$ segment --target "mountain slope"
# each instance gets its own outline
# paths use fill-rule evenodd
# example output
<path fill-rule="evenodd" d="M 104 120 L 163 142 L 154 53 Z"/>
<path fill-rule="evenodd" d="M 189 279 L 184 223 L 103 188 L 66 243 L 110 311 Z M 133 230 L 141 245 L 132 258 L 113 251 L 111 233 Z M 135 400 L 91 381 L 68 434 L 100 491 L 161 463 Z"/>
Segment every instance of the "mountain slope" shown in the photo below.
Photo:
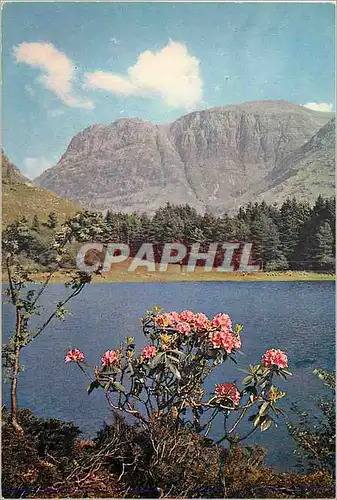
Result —
<path fill-rule="evenodd" d="M 21 174 L 20 170 L 13 164 L 10 162 L 2 150 L 1 159 L 1 164 L 2 184 L 8 184 L 12 185 L 25 183 L 32 184 L 32 182 Z"/>
<path fill-rule="evenodd" d="M 279 176 L 283 170 L 289 169 L 285 161 L 314 136 L 332 117 L 326 113 L 320 113 L 283 101 L 256 101 L 195 112 L 180 118 L 170 125 L 161 126 L 137 119 L 123 119 L 108 125 L 93 125 L 74 137 L 57 165 L 45 171 L 36 181 L 41 186 L 52 190 L 59 194 L 96 208 L 129 211 L 135 210 L 151 212 L 167 201 L 174 203 L 188 203 L 201 211 L 207 209 L 218 211 L 221 206 L 223 210 L 230 210 L 263 194 L 261 189 L 268 190 L 273 189 L 274 176 Z"/>
<path fill-rule="evenodd" d="M 80 210 L 80 206 L 72 201 L 59 197 L 54 193 L 45 189 L 36 186 L 22 175 L 20 171 L 16 166 L 9 162 L 8 158 L 2 153 L 2 223 L 3 227 L 12 222 L 19 217 L 24 216 L 30 219 L 36 214 L 44 221 L 50 212 L 55 212 L 60 221 Z"/>
<path fill-rule="evenodd" d="M 335 118 L 318 131 L 309 141 L 286 158 L 274 174 L 270 187 L 263 192 L 258 199 L 264 199 L 268 202 L 274 202 L 279 203 L 286 197 L 295 197 L 305 200 L 315 200 L 320 193 L 326 196 L 335 196 Z"/>
<path fill-rule="evenodd" d="M 318 195 L 322 194 L 329 197 L 335 195 L 335 118 L 333 118 L 302 146 L 289 155 L 266 177 L 261 182 L 258 189 L 248 191 L 240 198 L 239 203 L 234 207 L 237 208 L 251 201 L 260 201 L 264 200 L 269 203 L 275 203 L 280 204 L 287 198 L 295 197 L 299 200 L 307 201 L 311 202 L 315 201 Z M 220 204 L 217 208 L 216 213 L 222 213 L 226 208 Z"/>

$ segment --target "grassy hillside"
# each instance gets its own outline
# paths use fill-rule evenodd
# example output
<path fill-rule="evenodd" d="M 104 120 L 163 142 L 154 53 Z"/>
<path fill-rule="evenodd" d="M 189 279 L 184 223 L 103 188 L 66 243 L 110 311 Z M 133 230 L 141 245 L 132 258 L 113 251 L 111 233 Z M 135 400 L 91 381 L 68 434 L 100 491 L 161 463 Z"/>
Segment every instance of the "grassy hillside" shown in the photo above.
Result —
<path fill-rule="evenodd" d="M 61 198 L 54 193 L 34 185 L 27 179 L 23 176 L 17 167 L 9 162 L 6 156 L 2 152 L 2 223 L 3 227 L 9 223 L 22 216 L 32 219 L 36 213 L 42 221 L 47 219 L 49 212 L 55 212 L 60 221 L 80 210 L 80 205 L 66 199 Z"/>
<path fill-rule="evenodd" d="M 13 185 L 3 184 L 2 189 L 2 223 L 5 225 L 21 216 L 25 216 L 30 220 L 36 213 L 42 221 L 47 219 L 49 212 L 55 212 L 59 220 L 63 219 L 74 214 L 80 210 L 80 206 L 69 200 L 58 197 L 56 194 L 44 189 L 36 187 L 32 185 L 20 184 Z"/>

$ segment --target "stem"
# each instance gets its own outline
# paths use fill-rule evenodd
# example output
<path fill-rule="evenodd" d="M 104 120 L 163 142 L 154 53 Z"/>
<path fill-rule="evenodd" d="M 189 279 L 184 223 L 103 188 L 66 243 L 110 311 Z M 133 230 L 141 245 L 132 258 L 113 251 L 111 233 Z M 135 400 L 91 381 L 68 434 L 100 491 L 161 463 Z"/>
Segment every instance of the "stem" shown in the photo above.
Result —
<path fill-rule="evenodd" d="M 38 301 L 40 297 L 43 293 L 45 289 L 49 283 L 52 277 L 55 273 L 60 267 L 61 266 L 61 262 L 58 262 L 54 268 L 50 271 L 44 283 L 40 289 L 32 305 L 34 307 Z M 61 248 L 63 249 L 65 247 L 69 240 L 69 236 L 63 243 L 63 244 Z"/>
<path fill-rule="evenodd" d="M 239 438 L 237 442 L 240 442 L 244 440 L 252 434 L 258 427 L 252 427 L 254 428 L 250 431 L 244 436 L 240 438 Z"/>
<path fill-rule="evenodd" d="M 19 370 L 20 352 L 21 348 L 19 344 L 19 338 L 21 331 L 21 320 L 22 320 L 20 308 L 18 306 L 16 309 L 16 321 L 15 344 L 15 358 L 13 368 L 13 375 L 11 385 L 11 422 L 13 426 L 17 433 L 23 434 L 23 429 L 19 424 L 17 420 L 17 387 Z"/>
<path fill-rule="evenodd" d="M 246 406 L 242 411 L 237 419 L 230 430 L 229 430 L 228 434 L 231 434 L 236 428 L 240 422 L 243 418 L 249 407 L 250 406 Z"/>
<path fill-rule="evenodd" d="M 14 290 L 13 283 L 12 279 L 10 266 L 9 262 L 9 258 L 6 259 L 7 273 L 9 281 L 10 290 L 11 294 L 11 297 L 13 305 L 15 305 L 16 301 L 16 295 Z"/>
<path fill-rule="evenodd" d="M 216 416 L 218 414 L 219 410 L 217 407 L 212 414 L 212 415 L 207 425 L 207 428 L 205 433 L 204 435 L 206 438 L 209 433 L 212 425 L 212 422 Z"/>
<path fill-rule="evenodd" d="M 28 344 L 29 343 L 39 335 L 42 333 L 42 332 L 48 325 L 55 316 L 58 309 L 56 309 L 42 325 L 37 331 L 34 335 L 33 334 L 27 343 Z M 82 283 L 79 287 L 79 288 L 72 292 L 65 300 L 61 302 L 60 307 L 62 307 L 74 297 L 78 295 L 81 292 L 85 285 L 85 283 Z"/>
<path fill-rule="evenodd" d="M 93 378 L 88 374 L 80 364 L 79 362 L 76 363 L 77 365 L 87 378 L 92 382 L 93 382 Z"/>
<path fill-rule="evenodd" d="M 227 426 L 228 413 L 227 411 L 224 415 L 224 432 L 225 432 L 224 436 L 217 441 L 216 440 L 216 444 L 220 444 L 222 442 L 226 439 L 228 439 L 230 442 L 230 437 L 228 437 Z"/>

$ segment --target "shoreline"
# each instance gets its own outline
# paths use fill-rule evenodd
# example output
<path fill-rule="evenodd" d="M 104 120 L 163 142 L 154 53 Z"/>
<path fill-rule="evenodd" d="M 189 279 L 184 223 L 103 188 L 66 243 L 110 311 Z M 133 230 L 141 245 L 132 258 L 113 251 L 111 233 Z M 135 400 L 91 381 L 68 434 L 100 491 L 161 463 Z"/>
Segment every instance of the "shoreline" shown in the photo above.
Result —
<path fill-rule="evenodd" d="M 210 272 L 205 272 L 201 269 L 194 272 L 186 272 L 175 266 L 165 272 L 155 271 L 150 272 L 143 269 L 138 270 L 135 272 L 129 272 L 126 266 L 120 266 L 109 272 L 94 276 L 92 283 L 121 283 L 144 282 L 148 283 L 169 282 L 264 282 L 315 281 L 319 282 L 326 281 L 335 281 L 335 274 L 328 274 L 316 272 L 306 271 L 266 272 L 261 271 L 257 272 L 233 272 L 219 273 L 214 270 Z M 62 284 L 71 279 L 71 271 L 66 272 L 56 272 L 49 282 L 52 284 Z M 43 282 L 49 273 L 32 273 L 28 276 L 36 283 Z M 7 282 L 7 278 L 4 274 L 1 279 L 4 284 Z"/>

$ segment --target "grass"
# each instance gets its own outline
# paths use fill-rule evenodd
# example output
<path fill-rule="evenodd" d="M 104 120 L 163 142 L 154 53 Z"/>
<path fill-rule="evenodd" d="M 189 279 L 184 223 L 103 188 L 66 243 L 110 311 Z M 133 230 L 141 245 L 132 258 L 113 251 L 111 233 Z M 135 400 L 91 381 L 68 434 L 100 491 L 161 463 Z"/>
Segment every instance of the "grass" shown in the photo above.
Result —
<path fill-rule="evenodd" d="M 2 222 L 3 228 L 10 223 L 22 216 L 32 219 L 36 213 L 41 221 L 45 221 L 50 212 L 55 212 L 58 218 L 62 221 L 67 217 L 73 215 L 80 210 L 80 206 L 70 200 L 64 199 L 49 191 L 38 187 L 25 184 L 2 184 Z"/>
<path fill-rule="evenodd" d="M 251 273 L 241 272 L 218 272 L 215 268 L 210 272 L 205 272 L 202 266 L 198 267 L 194 272 L 188 272 L 183 265 L 181 270 L 179 265 L 169 265 L 166 272 L 159 272 L 159 265 L 156 265 L 156 271 L 149 272 L 146 267 L 141 267 L 133 272 L 129 272 L 130 258 L 126 261 L 112 266 L 110 271 L 98 276 L 94 276 L 93 281 L 95 283 L 150 282 L 179 282 L 224 281 L 324 281 L 335 281 L 335 275 L 316 272 L 295 271 L 279 272 L 255 272 Z M 71 272 L 56 272 L 50 283 L 63 283 L 69 279 Z M 47 273 L 37 273 L 31 276 L 36 281 L 42 281 L 47 275 Z"/>

